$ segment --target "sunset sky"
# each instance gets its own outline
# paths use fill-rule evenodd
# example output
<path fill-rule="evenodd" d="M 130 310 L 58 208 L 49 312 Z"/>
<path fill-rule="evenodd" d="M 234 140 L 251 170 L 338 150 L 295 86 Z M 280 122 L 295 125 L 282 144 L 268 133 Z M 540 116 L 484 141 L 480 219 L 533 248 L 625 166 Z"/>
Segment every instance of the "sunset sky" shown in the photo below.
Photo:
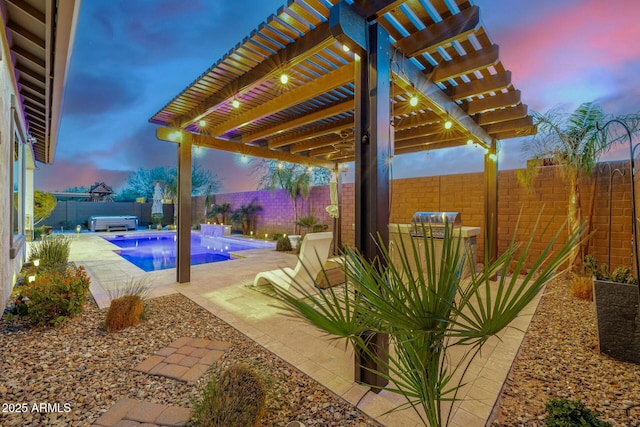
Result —
<path fill-rule="evenodd" d="M 155 139 L 155 126 L 147 120 L 281 6 L 286 0 L 189 0 L 113 0 L 108 2 L 83 0 L 65 96 L 62 124 L 53 165 L 38 165 L 35 188 L 50 191 L 102 181 L 120 191 L 130 173 L 140 168 L 176 165 L 176 145 Z M 566 112 L 587 101 L 598 100 L 606 112 L 620 114 L 640 112 L 640 86 L 636 83 L 640 68 L 640 31 L 640 1 L 630 0 L 475 0 L 486 28 L 493 41 L 500 46 L 500 57 L 530 110 L 543 111 L 560 105 Z M 477 171 L 483 167 L 481 150 L 465 147 L 395 157 L 393 165 L 393 178 Z M 257 178 L 230 153 L 199 149 L 194 160 L 221 178 L 223 192 L 255 190 Z M 513 139 L 502 142 L 499 165 L 502 170 L 524 166 L 523 140 Z M 612 159 L 628 158 L 628 146 L 615 148 L 606 158 Z"/>

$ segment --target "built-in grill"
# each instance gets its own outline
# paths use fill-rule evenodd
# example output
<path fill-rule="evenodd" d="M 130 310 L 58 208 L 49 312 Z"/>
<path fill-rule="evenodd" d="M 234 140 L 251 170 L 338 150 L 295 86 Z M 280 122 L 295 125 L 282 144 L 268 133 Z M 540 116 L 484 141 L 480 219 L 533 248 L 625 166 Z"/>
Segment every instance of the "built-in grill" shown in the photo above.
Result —
<path fill-rule="evenodd" d="M 453 239 L 461 238 L 466 258 L 463 277 L 469 274 L 471 266 L 475 266 L 476 258 L 476 239 L 480 232 L 480 227 L 462 227 L 461 222 L 461 214 L 457 212 L 415 212 L 409 224 L 389 224 L 389 243 L 391 259 L 395 265 L 403 265 L 401 259 L 402 247 L 407 248 L 411 247 L 409 242 L 412 238 L 418 251 L 418 260 L 411 258 L 407 261 L 409 267 L 415 274 L 419 269 L 423 272 L 426 265 L 424 246 L 429 240 L 433 245 L 429 247 L 435 251 L 435 269 L 439 271 L 444 241 L 445 228 L 448 227 L 450 234 Z"/>
<path fill-rule="evenodd" d="M 461 215 L 457 212 L 417 212 L 413 214 L 411 221 L 410 233 L 412 237 L 424 237 L 423 233 L 427 233 L 430 237 L 439 238 L 444 238 L 445 228 L 448 224 L 449 230 L 461 227 Z"/>

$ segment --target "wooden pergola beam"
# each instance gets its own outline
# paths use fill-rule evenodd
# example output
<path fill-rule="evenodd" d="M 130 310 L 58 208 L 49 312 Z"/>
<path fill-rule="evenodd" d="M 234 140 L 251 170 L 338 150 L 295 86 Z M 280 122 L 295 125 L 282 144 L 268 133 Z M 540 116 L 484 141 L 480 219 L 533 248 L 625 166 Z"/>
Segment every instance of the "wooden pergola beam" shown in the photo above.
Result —
<path fill-rule="evenodd" d="M 232 82 L 225 85 L 224 91 L 213 94 L 188 112 L 179 116 L 172 121 L 173 127 L 184 128 L 197 121 L 213 110 L 220 104 L 239 93 L 247 90 L 274 75 L 282 65 L 292 66 L 301 62 L 310 56 L 324 49 L 334 42 L 330 32 L 328 23 L 323 23 L 297 40 L 271 56 Z M 210 73 L 219 65 L 223 64 L 222 60 L 209 69 Z"/>
<path fill-rule="evenodd" d="M 443 138 L 434 139 L 421 137 L 417 138 L 413 138 L 401 141 L 397 141 L 395 144 L 395 149 L 400 150 L 411 147 L 428 145 L 431 146 L 437 146 L 441 148 L 446 147 L 463 145 L 465 140 L 459 135 L 451 135 L 451 136 Z"/>
<path fill-rule="evenodd" d="M 533 124 L 533 118 L 530 116 L 526 116 L 526 117 L 490 125 L 484 127 L 487 132 L 491 135 L 495 137 L 496 134 L 502 133 L 508 131 L 514 131 L 521 128 L 530 128 Z"/>
<path fill-rule="evenodd" d="M 478 70 L 485 69 L 498 63 L 499 61 L 499 46 L 493 45 L 488 48 L 472 52 L 459 58 L 438 65 L 429 75 L 432 81 L 437 83 L 449 80 Z"/>
<path fill-rule="evenodd" d="M 509 131 L 499 132 L 492 135 L 496 138 L 494 139 L 500 140 L 513 138 L 534 135 L 537 133 L 537 125 L 533 125 L 528 127 L 523 127 Z"/>
<path fill-rule="evenodd" d="M 441 123 L 436 123 L 423 126 L 414 127 L 410 129 L 402 130 L 396 130 L 394 135 L 395 135 L 395 142 L 411 139 L 441 134 L 445 131 Z"/>
<path fill-rule="evenodd" d="M 521 92 L 517 90 L 506 92 L 500 92 L 492 96 L 487 96 L 482 99 L 475 99 L 467 104 L 468 105 L 462 109 L 465 109 L 469 115 L 472 115 L 486 111 L 517 105 L 521 103 Z"/>
<path fill-rule="evenodd" d="M 316 139 L 311 141 L 303 142 L 295 144 L 290 147 L 290 153 L 299 153 L 312 150 L 319 148 L 325 147 L 342 142 L 344 139 L 338 136 L 334 136 L 336 137 L 328 138 Z"/>
<path fill-rule="evenodd" d="M 187 131 L 164 127 L 158 127 L 156 135 L 159 140 L 177 143 L 181 140 L 181 134 L 187 134 L 191 135 L 193 145 L 225 151 L 243 155 L 258 157 L 300 164 L 320 167 L 330 169 L 336 166 L 332 162 L 321 160 L 311 157 L 303 156 L 281 151 L 224 140 L 218 138 L 205 135 L 199 135 L 191 134 Z"/>
<path fill-rule="evenodd" d="M 438 149 L 448 148 L 460 146 L 462 144 L 462 140 L 450 140 L 452 141 L 434 142 L 424 142 L 421 144 L 409 145 L 405 147 L 400 146 L 395 148 L 395 155 L 398 155 L 412 153 L 426 151 Z"/>
<path fill-rule="evenodd" d="M 274 126 L 269 127 L 263 130 L 255 132 L 242 136 L 239 142 L 244 142 L 246 143 L 255 141 L 259 139 L 266 138 L 276 134 L 300 127 L 316 122 L 323 119 L 349 111 L 352 111 L 354 107 L 354 101 L 352 97 L 347 100 L 330 106 L 304 115 L 296 119 L 283 122 Z"/>
<path fill-rule="evenodd" d="M 424 112 L 418 112 L 415 114 L 411 114 L 405 117 L 403 117 L 394 120 L 393 124 L 396 132 L 406 129 L 410 129 L 421 125 L 425 123 L 439 122 L 442 120 L 432 111 L 428 110 Z M 397 108 L 395 108 L 393 112 L 397 112 Z"/>
<path fill-rule="evenodd" d="M 351 6 L 360 16 L 370 21 L 381 16 L 406 2 L 406 0 L 355 0 Z"/>
<path fill-rule="evenodd" d="M 510 107 L 502 109 L 478 114 L 475 118 L 479 125 L 484 126 L 488 125 L 522 118 L 527 116 L 528 112 L 528 106 L 525 104 L 521 104 L 514 107 Z"/>
<path fill-rule="evenodd" d="M 233 129 L 239 128 L 246 124 L 307 101 L 321 95 L 326 92 L 346 84 L 353 80 L 354 65 L 350 63 L 339 68 L 306 84 L 288 91 L 277 97 L 226 121 L 206 131 L 213 136 L 219 136 Z"/>
<path fill-rule="evenodd" d="M 505 71 L 500 73 L 480 79 L 458 85 L 447 90 L 447 94 L 455 101 L 486 94 L 490 92 L 497 92 L 510 86 L 511 82 L 511 71 Z"/>
<path fill-rule="evenodd" d="M 292 144 L 330 134 L 335 134 L 345 129 L 353 129 L 354 121 L 353 117 L 349 117 L 323 125 L 315 127 L 306 131 L 297 133 L 288 137 L 271 140 L 267 143 L 269 148 L 276 148 Z"/>
<path fill-rule="evenodd" d="M 430 50 L 437 46 L 448 44 L 465 36 L 477 30 L 480 25 L 479 9 L 478 6 L 472 6 L 441 21 L 396 42 L 395 46 L 407 56 L 412 57 L 419 55 Z"/>
<path fill-rule="evenodd" d="M 460 130 L 464 129 L 476 139 L 487 146 L 491 143 L 491 138 L 487 132 L 483 129 L 459 107 L 457 103 L 452 100 L 434 83 L 429 80 L 420 69 L 407 58 L 402 58 L 400 54 L 395 57 L 400 57 L 397 61 L 396 83 L 404 86 L 406 91 L 418 91 L 427 101 L 430 105 L 431 110 L 442 117 L 453 122 L 455 128 Z"/>

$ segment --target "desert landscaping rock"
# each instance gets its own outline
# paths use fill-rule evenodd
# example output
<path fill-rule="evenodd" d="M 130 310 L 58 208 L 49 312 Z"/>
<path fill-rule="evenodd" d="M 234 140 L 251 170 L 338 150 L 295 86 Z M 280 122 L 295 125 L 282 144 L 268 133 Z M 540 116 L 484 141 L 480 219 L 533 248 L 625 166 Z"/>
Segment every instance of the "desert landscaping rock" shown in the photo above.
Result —
<path fill-rule="evenodd" d="M 598 348 L 594 303 L 570 296 L 570 279 L 562 278 L 549 283 L 527 332 L 518 356 L 509 374 L 500 399 L 500 415 L 493 426 L 543 426 L 546 414 L 545 403 L 550 398 L 582 399 L 586 406 L 602 414 L 600 418 L 610 422 L 615 426 L 640 426 L 640 406 L 632 407 L 640 403 L 640 365 L 617 361 L 599 353 Z"/>
<path fill-rule="evenodd" d="M 108 334 L 103 326 L 107 310 L 99 310 L 93 300 L 86 302 L 84 314 L 57 328 L 33 328 L 18 323 L 8 324 L 2 321 L 0 339 L 0 403 L 25 405 L 11 412 L 0 413 L 0 425 L 28 427 L 53 426 L 89 426 L 117 402 L 128 399 L 192 409 L 193 403 L 209 376 L 205 375 L 196 382 L 185 382 L 137 371 L 133 369 L 160 349 L 167 347 L 181 337 L 206 339 L 227 344 L 212 349 L 226 352 L 214 369 L 244 362 L 267 375 L 269 392 L 263 426 L 285 426 L 289 421 L 299 420 L 307 426 L 375 426 L 379 425 L 352 405 L 333 394 L 319 384 L 182 295 L 173 295 L 145 301 L 145 321 L 131 328 Z"/>

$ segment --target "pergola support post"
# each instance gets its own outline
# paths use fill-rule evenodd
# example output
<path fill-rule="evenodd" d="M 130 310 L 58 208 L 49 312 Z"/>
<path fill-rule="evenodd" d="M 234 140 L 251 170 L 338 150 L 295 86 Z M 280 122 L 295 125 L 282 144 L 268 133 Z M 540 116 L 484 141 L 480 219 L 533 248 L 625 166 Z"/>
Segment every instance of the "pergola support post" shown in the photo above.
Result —
<path fill-rule="evenodd" d="M 192 202 L 191 198 L 192 188 L 192 137 L 190 133 L 186 132 L 181 132 L 181 137 L 178 147 L 178 179 L 177 198 L 178 202 L 177 211 L 177 243 L 176 272 L 178 283 L 185 283 L 190 281 L 191 228 L 191 207 Z"/>
<path fill-rule="evenodd" d="M 368 54 L 356 59 L 355 74 L 355 172 L 356 179 L 355 190 L 355 245 L 368 260 L 373 261 L 382 259 L 375 241 L 379 235 L 384 243 L 388 244 L 389 198 L 389 167 L 390 155 L 393 151 L 390 126 L 390 50 L 391 46 L 388 33 L 378 24 L 368 25 Z M 360 354 L 356 354 L 355 367 L 355 380 L 372 386 L 376 391 L 387 384 L 387 380 L 371 371 L 388 372 L 386 366 Z M 367 338 L 372 352 L 384 360 L 388 359 L 389 337 L 384 334 L 375 334 Z"/>
<path fill-rule="evenodd" d="M 487 240 L 485 247 L 488 251 L 484 258 L 490 262 L 496 261 L 498 254 L 498 244 L 497 240 L 498 230 L 498 169 L 497 146 L 496 140 L 494 138 L 488 151 L 484 157 L 484 201 L 485 205 L 484 226 L 485 239 Z"/>

